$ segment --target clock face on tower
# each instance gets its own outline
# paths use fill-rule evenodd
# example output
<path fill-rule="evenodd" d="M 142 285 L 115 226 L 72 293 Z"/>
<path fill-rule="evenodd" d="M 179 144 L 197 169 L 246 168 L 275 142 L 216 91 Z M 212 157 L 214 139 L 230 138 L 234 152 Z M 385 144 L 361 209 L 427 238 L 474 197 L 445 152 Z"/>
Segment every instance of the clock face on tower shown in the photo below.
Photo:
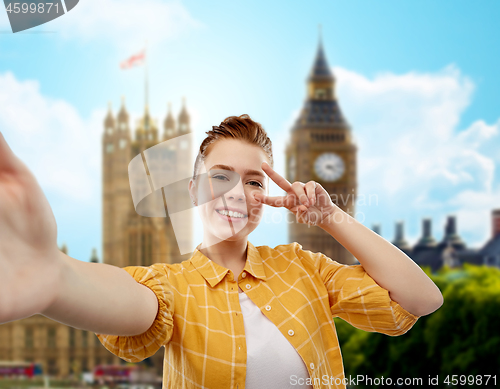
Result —
<path fill-rule="evenodd" d="M 343 174 L 345 170 L 345 165 L 343 159 L 338 155 L 332 152 L 327 152 L 319 155 L 315 161 L 314 166 L 315 173 L 323 180 L 326 182 L 331 182 L 335 181 L 340 178 Z"/>

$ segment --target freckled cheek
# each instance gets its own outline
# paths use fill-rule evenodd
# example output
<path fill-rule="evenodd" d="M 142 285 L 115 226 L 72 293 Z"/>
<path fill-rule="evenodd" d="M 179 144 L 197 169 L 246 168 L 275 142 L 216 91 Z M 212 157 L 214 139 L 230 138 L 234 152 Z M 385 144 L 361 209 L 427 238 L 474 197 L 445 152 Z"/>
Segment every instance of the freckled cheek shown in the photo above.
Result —
<path fill-rule="evenodd" d="M 249 205 L 248 207 L 248 211 L 249 219 L 253 219 L 260 218 L 263 212 L 263 204 L 261 203 L 254 203 L 254 205 Z"/>
<path fill-rule="evenodd" d="M 245 195 L 247 198 L 247 208 L 259 206 L 263 205 L 262 204 L 262 203 L 254 199 L 254 194 L 263 193 L 256 190 L 250 190 L 246 192 Z"/>

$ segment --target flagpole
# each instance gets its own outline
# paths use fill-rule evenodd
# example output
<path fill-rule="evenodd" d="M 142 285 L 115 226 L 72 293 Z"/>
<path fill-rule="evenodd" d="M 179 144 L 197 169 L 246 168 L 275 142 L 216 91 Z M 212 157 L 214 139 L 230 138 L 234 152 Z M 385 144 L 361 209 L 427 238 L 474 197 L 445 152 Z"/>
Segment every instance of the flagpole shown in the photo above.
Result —
<path fill-rule="evenodd" d="M 148 105 L 148 92 L 149 94 L 148 87 L 148 64 L 147 45 L 147 41 L 146 39 L 145 46 L 145 106 L 147 109 Z"/>

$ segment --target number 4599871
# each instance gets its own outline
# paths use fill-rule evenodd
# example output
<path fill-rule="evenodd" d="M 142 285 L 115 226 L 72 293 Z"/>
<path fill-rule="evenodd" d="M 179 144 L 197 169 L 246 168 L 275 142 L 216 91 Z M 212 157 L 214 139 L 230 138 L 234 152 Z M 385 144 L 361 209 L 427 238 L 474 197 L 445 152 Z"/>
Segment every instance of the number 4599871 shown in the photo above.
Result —
<path fill-rule="evenodd" d="M 37 4 L 35 3 L 9 3 L 6 8 L 7 12 L 12 13 L 10 12 L 17 13 L 48 13 L 52 12 L 59 13 L 58 6 L 60 5 L 57 3 L 45 3 L 41 2 Z"/>
<path fill-rule="evenodd" d="M 481 386 L 483 385 L 487 386 L 491 378 L 493 380 L 492 385 L 496 386 L 497 382 L 496 379 L 496 375 L 451 375 L 447 375 L 444 380 L 445 384 L 454 386 L 461 385 L 477 385 Z"/>

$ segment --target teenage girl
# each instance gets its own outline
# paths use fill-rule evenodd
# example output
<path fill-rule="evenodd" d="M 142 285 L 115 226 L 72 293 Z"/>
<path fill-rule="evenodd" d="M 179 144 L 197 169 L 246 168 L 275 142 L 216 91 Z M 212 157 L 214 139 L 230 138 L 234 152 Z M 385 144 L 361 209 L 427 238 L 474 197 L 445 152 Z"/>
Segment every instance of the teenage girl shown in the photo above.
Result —
<path fill-rule="evenodd" d="M 140 362 L 165 346 L 163 388 L 254 388 L 345 388 L 344 371 L 333 317 L 340 317 L 360 329 L 379 332 L 392 336 L 403 335 L 420 317 L 436 311 L 444 303 L 440 290 L 414 262 L 395 246 L 351 217 L 332 202 L 326 190 L 317 182 L 289 182 L 273 170 L 272 144 L 262 126 L 247 115 L 229 117 L 211 131 L 201 145 L 188 191 L 203 223 L 203 240 L 187 261 L 175 264 L 157 263 L 148 267 L 134 266 L 123 268 L 73 259 L 58 249 L 56 222 L 48 202 L 35 178 L 22 161 L 15 156 L 0 133 L 0 324 L 39 314 L 73 327 L 94 332 L 109 351 L 129 362 Z M 252 245 L 247 236 L 259 225 L 265 205 L 285 208 L 294 214 L 297 221 L 326 231 L 358 259 L 361 265 L 343 265 L 321 253 L 304 250 L 298 242 L 271 247 Z M 238 182 L 216 199 L 208 189 L 236 178 Z M 285 196 L 268 197 L 269 178 L 285 191 Z"/>

